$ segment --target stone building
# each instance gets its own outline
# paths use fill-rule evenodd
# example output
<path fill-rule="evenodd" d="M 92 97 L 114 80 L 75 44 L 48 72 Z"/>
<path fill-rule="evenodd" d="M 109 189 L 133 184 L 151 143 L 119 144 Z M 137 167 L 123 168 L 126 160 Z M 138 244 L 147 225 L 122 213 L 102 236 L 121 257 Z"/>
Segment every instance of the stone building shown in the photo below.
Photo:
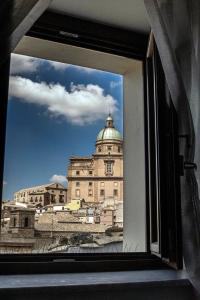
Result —
<path fill-rule="evenodd" d="M 10 212 L 10 218 L 9 229 L 9 233 L 11 233 L 12 237 L 15 237 L 20 238 L 18 237 L 27 238 L 33 238 L 34 236 L 35 215 L 35 210 L 31 209 L 23 208 L 16 208 Z"/>
<path fill-rule="evenodd" d="M 123 140 L 119 131 L 115 129 L 112 116 L 109 114 L 106 120 L 106 126 L 97 134 L 95 153 L 90 157 L 71 157 L 67 175 L 68 181 L 68 202 L 78 199 L 84 200 L 87 203 L 103 203 L 107 199 L 111 199 L 115 202 L 123 202 Z"/>
<path fill-rule="evenodd" d="M 58 183 L 52 183 L 50 184 L 43 185 L 39 186 L 36 186 L 20 190 L 14 194 L 14 201 L 17 203 L 23 203 L 36 206 L 38 205 L 45 206 L 49 204 L 57 204 L 66 203 L 67 201 L 67 189 L 62 185 Z"/>

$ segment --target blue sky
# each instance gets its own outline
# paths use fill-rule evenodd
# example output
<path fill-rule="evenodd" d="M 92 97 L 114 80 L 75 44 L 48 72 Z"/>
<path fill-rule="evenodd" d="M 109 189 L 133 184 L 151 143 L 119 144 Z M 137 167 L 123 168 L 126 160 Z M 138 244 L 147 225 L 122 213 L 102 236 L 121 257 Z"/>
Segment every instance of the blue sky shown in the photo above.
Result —
<path fill-rule="evenodd" d="M 5 200 L 12 199 L 14 192 L 22 188 L 48 183 L 53 181 L 60 182 L 66 185 L 65 178 L 70 155 L 80 155 L 87 156 L 93 154 L 96 137 L 99 131 L 105 124 L 105 118 L 110 111 L 113 114 L 115 122 L 115 126 L 122 134 L 123 98 L 122 81 L 123 79 L 121 75 L 65 64 L 14 54 L 13 53 L 11 62 L 9 96 L 7 119 L 6 142 L 4 169 L 3 198 Z"/>

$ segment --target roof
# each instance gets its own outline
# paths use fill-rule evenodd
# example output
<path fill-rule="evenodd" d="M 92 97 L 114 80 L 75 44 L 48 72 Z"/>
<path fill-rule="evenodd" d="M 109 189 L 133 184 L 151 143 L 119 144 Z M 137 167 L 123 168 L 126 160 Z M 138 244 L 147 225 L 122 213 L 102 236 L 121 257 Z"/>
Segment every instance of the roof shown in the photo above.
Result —
<path fill-rule="evenodd" d="M 107 228 L 107 226 L 106 225 L 98 224 L 78 224 L 62 223 L 58 223 L 51 225 L 53 224 L 42 224 L 36 223 L 35 226 L 35 230 L 42 231 L 50 231 L 67 232 L 72 233 L 77 232 L 82 233 L 80 232 L 99 233 L 104 233 Z"/>
<path fill-rule="evenodd" d="M 16 193 L 22 192 L 30 190 L 34 190 L 46 188 L 51 186 L 55 184 L 59 184 L 60 185 L 65 189 L 66 189 L 62 184 L 54 182 L 50 183 L 37 186 L 33 186 L 31 187 L 18 190 Z"/>
<path fill-rule="evenodd" d="M 104 128 L 98 133 L 97 137 L 97 141 L 110 140 L 115 140 L 122 141 L 122 137 L 119 131 L 115 129 L 114 125 L 114 121 L 111 115 L 110 113 L 106 119 L 106 124 L 105 128 Z"/>
<path fill-rule="evenodd" d="M 78 156 L 72 156 L 71 155 L 70 160 L 91 160 L 94 158 L 90 157 Z"/>
<path fill-rule="evenodd" d="M 59 223 L 80 223 L 80 220 L 67 212 L 68 211 L 59 211 L 57 212 L 46 212 L 39 216 L 38 223 L 39 224 L 51 224 L 52 227 L 52 220 L 54 224 Z"/>
<path fill-rule="evenodd" d="M 114 128 L 106 128 L 102 129 L 98 134 L 97 137 L 97 141 L 106 140 L 117 140 L 122 141 L 122 137 L 119 131 L 118 131 Z"/>

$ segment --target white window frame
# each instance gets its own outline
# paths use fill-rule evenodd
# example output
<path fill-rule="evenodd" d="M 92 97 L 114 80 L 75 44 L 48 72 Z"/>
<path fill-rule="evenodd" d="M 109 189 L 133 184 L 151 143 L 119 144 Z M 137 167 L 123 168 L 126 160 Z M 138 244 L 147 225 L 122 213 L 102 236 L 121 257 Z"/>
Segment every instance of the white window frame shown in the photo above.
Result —
<path fill-rule="evenodd" d="M 90 68 L 116 73 L 123 75 L 124 115 L 124 195 L 124 243 L 130 251 L 146 252 L 146 238 L 146 200 L 145 165 L 144 112 L 144 103 L 143 70 L 142 61 L 128 58 L 116 55 L 79 47 L 31 37 L 25 36 L 19 43 L 15 50 L 15 53 L 27 55 L 62 62 L 64 63 L 78 65 Z"/>

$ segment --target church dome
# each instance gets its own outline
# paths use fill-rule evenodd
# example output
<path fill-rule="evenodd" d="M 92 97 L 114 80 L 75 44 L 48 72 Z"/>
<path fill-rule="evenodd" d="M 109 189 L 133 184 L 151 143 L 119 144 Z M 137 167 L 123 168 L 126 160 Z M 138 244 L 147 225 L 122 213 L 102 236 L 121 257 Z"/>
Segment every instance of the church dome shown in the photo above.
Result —
<path fill-rule="evenodd" d="M 104 128 L 98 133 L 97 138 L 97 143 L 98 141 L 111 140 L 115 140 L 122 141 L 122 137 L 119 131 L 115 129 L 113 123 L 113 119 L 110 113 L 106 120 L 106 124 L 105 128 Z"/>

